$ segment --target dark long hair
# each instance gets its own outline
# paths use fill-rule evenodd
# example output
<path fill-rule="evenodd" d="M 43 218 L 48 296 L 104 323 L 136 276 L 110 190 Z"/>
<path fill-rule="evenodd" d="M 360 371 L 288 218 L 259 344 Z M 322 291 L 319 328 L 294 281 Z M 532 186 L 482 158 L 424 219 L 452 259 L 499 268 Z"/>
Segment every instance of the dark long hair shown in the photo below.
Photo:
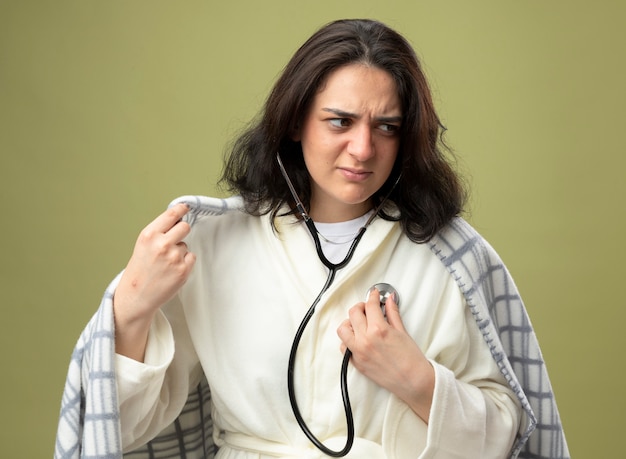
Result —
<path fill-rule="evenodd" d="M 373 197 L 374 205 L 379 204 L 401 172 L 401 179 L 388 198 L 398 207 L 394 213 L 378 212 L 382 218 L 399 221 L 408 237 L 415 242 L 427 241 L 450 220 L 461 212 L 465 199 L 465 193 L 460 180 L 444 154 L 448 151 L 441 138 L 444 130 L 436 113 L 427 81 L 414 50 L 402 36 L 382 23 L 372 20 L 339 20 L 322 27 L 302 45 L 288 63 L 271 91 L 259 118 L 237 138 L 227 159 L 220 183 L 230 191 L 242 195 L 246 204 L 246 210 L 255 216 L 271 212 L 273 219 L 284 204 L 293 204 L 289 189 L 277 165 L 276 156 L 278 151 L 301 200 L 308 210 L 311 195 L 310 180 L 304 161 L 300 143 L 291 139 L 302 124 L 315 95 L 323 86 L 332 71 L 349 64 L 360 63 L 386 70 L 394 79 L 402 105 L 403 115 L 397 159 L 389 179 Z"/>

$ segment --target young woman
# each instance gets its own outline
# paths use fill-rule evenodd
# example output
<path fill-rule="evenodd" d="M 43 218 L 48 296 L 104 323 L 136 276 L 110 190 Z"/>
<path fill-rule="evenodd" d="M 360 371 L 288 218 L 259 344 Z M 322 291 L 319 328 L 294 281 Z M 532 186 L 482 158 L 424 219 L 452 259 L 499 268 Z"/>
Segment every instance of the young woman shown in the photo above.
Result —
<path fill-rule="evenodd" d="M 484 241 L 458 218 L 464 199 L 463 189 L 441 148 L 441 129 L 422 70 L 412 48 L 401 35 L 375 20 L 335 21 L 316 32 L 293 56 L 270 94 L 260 120 L 238 139 L 226 164 L 223 181 L 241 200 L 238 209 L 215 216 L 203 215 L 190 200 L 174 205 L 142 230 L 126 269 L 114 285 L 115 369 L 123 449 L 131 451 L 151 440 L 179 416 L 191 390 L 205 377 L 212 393 L 211 417 L 218 458 L 322 457 L 339 456 L 366 458 L 499 458 L 518 455 L 528 437 L 533 415 L 497 337 L 488 335 L 478 319 L 491 305 L 476 306 L 439 250 L 454 229 L 475 247 Z M 558 442 L 565 458 L 567 454 L 559 426 Z"/>

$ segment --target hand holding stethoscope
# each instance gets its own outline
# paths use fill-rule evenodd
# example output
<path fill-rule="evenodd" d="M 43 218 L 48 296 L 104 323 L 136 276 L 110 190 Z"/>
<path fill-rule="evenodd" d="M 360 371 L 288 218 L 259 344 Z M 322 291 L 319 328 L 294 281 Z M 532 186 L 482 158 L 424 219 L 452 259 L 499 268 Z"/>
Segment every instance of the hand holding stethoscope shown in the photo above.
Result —
<path fill-rule="evenodd" d="M 419 347 L 405 329 L 399 311 L 395 295 L 387 295 L 383 311 L 378 290 L 371 289 L 368 293 L 367 301 L 358 303 L 349 310 L 349 318 L 342 322 L 337 331 L 342 342 L 341 347 L 342 354 L 349 348 L 352 354 L 351 363 L 356 369 L 369 379 L 388 390 L 409 405 L 418 416 L 428 422 L 434 387 L 434 369 Z"/>

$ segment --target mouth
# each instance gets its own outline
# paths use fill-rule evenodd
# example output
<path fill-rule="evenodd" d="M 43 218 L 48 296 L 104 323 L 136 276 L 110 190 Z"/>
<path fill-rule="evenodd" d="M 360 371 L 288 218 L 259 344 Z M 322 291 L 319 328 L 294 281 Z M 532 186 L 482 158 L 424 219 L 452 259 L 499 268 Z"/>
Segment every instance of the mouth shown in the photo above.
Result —
<path fill-rule="evenodd" d="M 351 168 L 339 168 L 340 173 L 347 179 L 351 181 L 362 181 L 368 179 L 372 175 L 371 171 L 364 170 Z"/>

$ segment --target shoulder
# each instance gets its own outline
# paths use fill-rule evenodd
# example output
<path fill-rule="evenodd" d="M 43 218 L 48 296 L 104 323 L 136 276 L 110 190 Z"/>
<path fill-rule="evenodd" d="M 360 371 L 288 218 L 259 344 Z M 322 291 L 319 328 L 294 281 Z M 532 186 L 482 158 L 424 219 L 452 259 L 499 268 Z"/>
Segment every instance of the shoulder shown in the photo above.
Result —
<path fill-rule="evenodd" d="M 482 319 L 488 320 L 488 314 L 497 322 L 507 321 L 499 316 L 509 314 L 514 304 L 524 308 L 517 287 L 507 268 L 493 247 L 465 220 L 457 217 L 436 234 L 430 242 L 430 247 L 432 251 L 439 259 L 456 282 L 478 321 Z"/>
<path fill-rule="evenodd" d="M 499 256 L 489 243 L 467 222 L 460 218 L 455 218 L 430 241 L 431 250 L 435 253 L 454 279 L 465 298 L 467 303 L 484 333 L 495 332 L 502 327 L 511 325 L 511 320 L 518 329 L 530 328 L 523 302 L 513 278 Z M 489 322 L 495 329 L 488 327 Z"/>
<path fill-rule="evenodd" d="M 447 266 L 454 264 L 461 263 L 471 270 L 477 269 L 482 270 L 488 269 L 488 266 L 496 264 L 503 265 L 502 261 L 496 251 L 482 235 L 465 220 L 460 217 L 455 217 L 432 238 L 429 243 L 431 249 L 440 259 Z"/>
<path fill-rule="evenodd" d="M 238 196 L 234 196 L 226 198 L 220 198 L 197 195 L 187 195 L 176 198 L 170 203 L 170 207 L 179 203 L 185 203 L 189 208 L 189 212 L 182 218 L 190 225 L 192 229 L 188 239 L 206 238 L 212 235 L 216 237 L 220 235 L 229 234 L 235 235 L 234 233 L 247 230 L 252 222 L 259 219 L 245 212 L 243 199 Z"/>
<path fill-rule="evenodd" d="M 168 207 L 181 203 L 185 204 L 189 207 L 189 211 L 185 218 L 188 223 L 193 226 L 198 220 L 205 217 L 226 215 L 231 214 L 242 214 L 244 205 L 242 197 L 234 196 L 226 198 L 220 198 L 198 195 L 185 195 L 172 200 Z"/>

